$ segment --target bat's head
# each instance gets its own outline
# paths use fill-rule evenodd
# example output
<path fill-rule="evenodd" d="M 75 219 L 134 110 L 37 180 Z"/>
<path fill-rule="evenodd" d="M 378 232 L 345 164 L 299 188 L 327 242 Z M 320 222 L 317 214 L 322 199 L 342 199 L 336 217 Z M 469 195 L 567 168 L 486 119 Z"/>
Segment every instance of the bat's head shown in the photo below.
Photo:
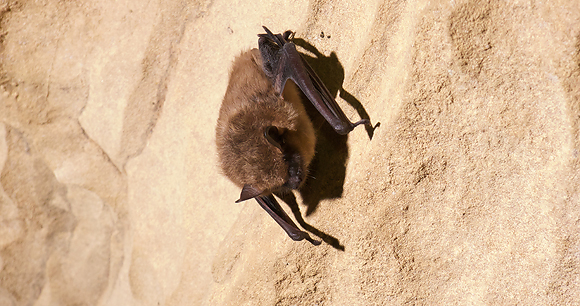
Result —
<path fill-rule="evenodd" d="M 308 171 L 308 167 L 314 155 L 315 139 L 313 127 L 302 105 L 289 102 L 274 95 L 257 95 L 254 102 L 243 108 L 226 122 L 219 122 L 216 139 L 220 163 L 224 173 L 235 183 L 240 186 L 251 186 L 253 193 L 251 197 L 276 191 L 282 189 L 298 189 L 305 181 Z"/>

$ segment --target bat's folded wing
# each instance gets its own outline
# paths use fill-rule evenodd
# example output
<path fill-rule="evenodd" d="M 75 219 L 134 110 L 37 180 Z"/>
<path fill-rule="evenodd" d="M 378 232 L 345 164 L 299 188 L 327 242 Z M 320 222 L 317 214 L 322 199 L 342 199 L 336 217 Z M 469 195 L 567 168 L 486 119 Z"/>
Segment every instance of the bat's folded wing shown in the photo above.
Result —
<path fill-rule="evenodd" d="M 256 200 L 263 209 L 280 225 L 293 240 L 298 241 L 305 239 L 316 245 L 320 245 L 320 241 L 313 240 L 307 233 L 300 230 L 298 228 L 281 207 L 272 194 L 266 196 L 259 196 L 255 197 Z"/>
<path fill-rule="evenodd" d="M 280 56 L 278 60 L 278 69 L 276 70 L 275 85 L 275 89 L 281 93 L 288 79 L 292 80 L 301 90 L 318 111 L 334 129 L 338 133 L 342 135 L 346 135 L 358 125 L 370 123 L 366 118 L 353 124 L 346 116 L 326 87 L 310 66 L 297 51 L 294 43 L 286 42 L 279 52 Z"/>

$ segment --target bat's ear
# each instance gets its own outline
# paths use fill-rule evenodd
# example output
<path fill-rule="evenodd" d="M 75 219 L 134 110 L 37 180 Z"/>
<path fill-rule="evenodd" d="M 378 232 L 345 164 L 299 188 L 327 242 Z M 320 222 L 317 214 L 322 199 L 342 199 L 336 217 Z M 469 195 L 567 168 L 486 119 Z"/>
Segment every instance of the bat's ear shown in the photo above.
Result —
<path fill-rule="evenodd" d="M 262 193 L 262 191 L 257 189 L 250 185 L 246 184 L 243 188 L 239 199 L 235 202 L 237 203 L 250 199 L 254 198 L 258 196 Z"/>
<path fill-rule="evenodd" d="M 276 147 L 281 151 L 283 151 L 282 146 L 284 143 L 284 139 L 282 138 L 283 130 L 278 129 L 276 126 L 267 126 L 264 132 L 264 135 L 268 142 Z"/>

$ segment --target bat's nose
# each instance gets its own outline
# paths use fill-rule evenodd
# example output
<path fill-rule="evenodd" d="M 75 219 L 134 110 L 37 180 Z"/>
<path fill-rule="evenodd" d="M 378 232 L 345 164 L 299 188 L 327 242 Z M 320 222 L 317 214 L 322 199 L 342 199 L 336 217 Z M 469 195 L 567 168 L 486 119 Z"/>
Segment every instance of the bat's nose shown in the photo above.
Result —
<path fill-rule="evenodd" d="M 293 189 L 298 189 L 302 183 L 303 179 L 301 175 L 293 175 L 295 176 L 291 176 L 286 184 L 288 188 Z"/>
<path fill-rule="evenodd" d="M 288 179 L 285 184 L 287 188 L 294 189 L 298 189 L 301 185 L 305 177 L 305 172 L 302 168 L 301 157 L 299 153 L 294 153 L 287 159 L 288 163 Z"/>

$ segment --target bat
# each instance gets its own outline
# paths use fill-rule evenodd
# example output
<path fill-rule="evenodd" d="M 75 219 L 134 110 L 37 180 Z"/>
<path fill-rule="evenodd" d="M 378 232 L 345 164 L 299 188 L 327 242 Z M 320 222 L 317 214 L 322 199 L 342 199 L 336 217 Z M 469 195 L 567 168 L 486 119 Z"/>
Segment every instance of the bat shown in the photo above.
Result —
<path fill-rule="evenodd" d="M 219 113 L 216 129 L 216 141 L 219 163 L 223 172 L 228 178 L 242 189 L 240 197 L 236 203 L 254 198 L 259 204 L 286 232 L 292 240 L 299 241 L 305 239 L 316 245 L 321 243 L 313 239 L 305 232 L 300 230 L 280 206 L 274 197 L 273 192 L 299 189 L 305 182 L 309 165 L 315 153 L 316 138 L 313 126 L 303 104 L 300 90 L 338 134 L 345 135 L 361 124 L 371 124 L 366 118 L 353 124 L 343 112 L 321 80 L 298 52 L 292 40 L 295 33 L 287 31 L 282 34 L 273 34 L 268 28 L 264 27 L 266 34 L 258 34 L 258 47 L 241 53 L 233 62 L 228 85 Z"/>

